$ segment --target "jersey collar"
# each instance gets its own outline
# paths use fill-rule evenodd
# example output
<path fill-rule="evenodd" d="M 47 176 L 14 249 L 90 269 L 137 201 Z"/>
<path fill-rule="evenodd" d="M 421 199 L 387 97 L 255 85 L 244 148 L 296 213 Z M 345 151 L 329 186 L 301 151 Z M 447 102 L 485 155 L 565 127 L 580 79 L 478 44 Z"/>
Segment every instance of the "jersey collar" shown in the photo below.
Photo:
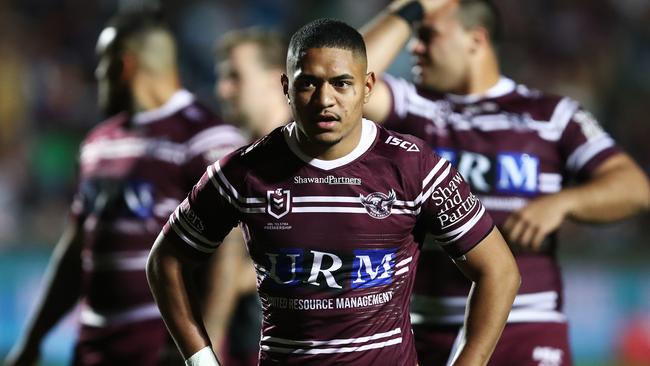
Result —
<path fill-rule="evenodd" d="M 284 137 L 290 150 L 300 159 L 306 163 L 314 167 L 325 170 L 331 170 L 345 165 L 355 160 L 368 151 L 375 141 L 377 134 L 377 127 L 374 122 L 366 119 L 362 119 L 362 129 L 360 142 L 357 145 L 350 153 L 340 158 L 332 160 L 324 160 L 313 158 L 302 152 L 298 146 L 297 139 L 297 127 L 296 122 L 292 122 L 283 128 Z"/>
<path fill-rule="evenodd" d="M 135 113 L 132 118 L 133 123 L 137 125 L 147 124 L 170 116 L 194 102 L 194 96 L 188 91 L 184 89 L 180 89 L 175 93 L 172 96 L 165 104 L 158 108 L 141 112 Z"/>
<path fill-rule="evenodd" d="M 516 86 L 515 82 L 507 77 L 501 76 L 498 82 L 484 93 L 478 94 L 459 95 L 455 94 L 446 94 L 446 98 L 455 103 L 473 103 L 478 101 L 482 99 L 487 99 L 500 97 L 510 93 L 514 91 Z"/>

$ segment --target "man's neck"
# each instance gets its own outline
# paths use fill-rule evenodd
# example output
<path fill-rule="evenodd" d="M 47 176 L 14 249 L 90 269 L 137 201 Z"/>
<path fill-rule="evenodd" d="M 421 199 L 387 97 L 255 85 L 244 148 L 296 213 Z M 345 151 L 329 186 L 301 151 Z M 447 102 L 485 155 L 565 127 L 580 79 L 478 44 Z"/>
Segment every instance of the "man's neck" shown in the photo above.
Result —
<path fill-rule="evenodd" d="M 265 109 L 266 113 L 258 115 L 253 117 L 250 125 L 255 127 L 252 133 L 256 139 L 266 135 L 278 127 L 282 126 L 291 120 L 291 112 L 283 97 L 277 101 L 273 100 L 269 104 L 269 108 Z"/>
<path fill-rule="evenodd" d="M 496 57 L 491 53 L 483 56 L 483 60 L 477 63 L 471 68 L 466 90 L 463 94 L 470 95 L 480 95 L 484 94 L 498 83 L 501 76 L 500 71 Z"/>
<path fill-rule="evenodd" d="M 360 121 L 348 134 L 335 144 L 327 145 L 319 142 L 311 141 L 308 138 L 298 127 L 296 132 L 298 146 L 305 154 L 311 157 L 322 160 L 335 160 L 343 157 L 351 153 L 361 142 L 363 127 L 363 121 Z"/>
<path fill-rule="evenodd" d="M 287 99 L 282 90 L 277 84 L 279 77 L 285 70 L 281 68 L 271 68 L 263 72 L 259 84 L 259 93 L 265 97 L 257 101 L 256 108 L 245 111 L 245 118 L 244 125 L 248 126 L 253 137 L 257 139 L 266 135 L 278 127 L 282 126 L 292 120 L 291 111 L 287 103 Z"/>
<path fill-rule="evenodd" d="M 151 110 L 159 108 L 169 101 L 169 100 L 181 87 L 177 78 L 169 77 L 153 81 L 143 81 L 134 85 L 135 112 L 139 112 Z"/>

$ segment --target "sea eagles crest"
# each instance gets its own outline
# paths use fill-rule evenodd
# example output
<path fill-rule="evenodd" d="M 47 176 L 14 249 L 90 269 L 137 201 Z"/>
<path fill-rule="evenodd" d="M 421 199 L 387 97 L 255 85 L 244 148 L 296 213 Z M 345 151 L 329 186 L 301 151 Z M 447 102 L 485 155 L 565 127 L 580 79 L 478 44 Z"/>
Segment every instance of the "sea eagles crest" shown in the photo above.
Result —
<path fill-rule="evenodd" d="M 272 216 L 278 219 L 289 213 L 291 206 L 291 197 L 290 190 L 284 190 L 280 188 L 275 189 L 267 191 L 267 212 Z"/>
<path fill-rule="evenodd" d="M 382 219 L 390 216 L 392 207 L 396 199 L 395 191 L 391 189 L 388 193 L 388 195 L 378 192 L 371 193 L 365 196 L 360 195 L 361 202 L 370 216 L 377 219 Z"/>

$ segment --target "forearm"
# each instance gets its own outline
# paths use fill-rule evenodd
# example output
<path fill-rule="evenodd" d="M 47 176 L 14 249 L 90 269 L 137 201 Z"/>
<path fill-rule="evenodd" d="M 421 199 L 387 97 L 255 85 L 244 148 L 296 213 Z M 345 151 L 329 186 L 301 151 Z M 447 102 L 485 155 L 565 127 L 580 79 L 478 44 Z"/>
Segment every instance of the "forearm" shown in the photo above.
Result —
<path fill-rule="evenodd" d="M 77 302 L 81 292 L 81 240 L 78 236 L 75 225 L 70 225 L 64 232 L 53 253 L 45 275 L 45 284 L 35 309 L 21 338 L 22 345 L 34 348 L 38 346 L 49 330 L 68 312 L 72 309 Z"/>
<path fill-rule="evenodd" d="M 456 261 L 456 264 L 466 277 L 474 282 L 468 301 L 465 326 L 465 343 L 453 364 L 455 366 L 475 366 L 487 364 L 502 331 L 520 284 L 521 278 L 515 260 L 498 230 L 494 228 L 485 239 L 465 255 L 465 261 Z"/>
<path fill-rule="evenodd" d="M 361 29 L 367 48 L 368 70 L 374 72 L 379 77 L 386 71 L 392 62 L 400 52 L 410 37 L 411 31 L 410 25 L 401 17 L 394 14 L 395 11 L 410 1 L 395 1 L 388 8 L 377 16 Z"/>
<path fill-rule="evenodd" d="M 207 273 L 208 276 L 206 296 L 203 308 L 203 312 L 205 319 L 205 325 L 212 341 L 217 345 L 222 340 L 228 326 L 230 318 L 239 294 L 239 287 L 240 263 L 245 252 L 242 234 L 239 229 L 234 229 L 224 240 L 216 252 Z"/>
<path fill-rule="evenodd" d="M 191 267 L 179 259 L 181 255 L 173 248 L 174 244 L 164 240 L 162 233 L 156 241 L 150 255 L 147 265 L 147 276 L 152 293 L 167 327 L 182 355 L 186 359 L 210 344 L 209 338 L 203 324 L 198 301 L 188 284 Z"/>
<path fill-rule="evenodd" d="M 650 189 L 646 175 L 626 156 L 622 154 L 612 158 L 611 167 L 582 185 L 568 188 L 560 192 L 561 201 L 567 202 L 568 206 L 567 213 L 568 217 L 580 221 L 598 223 L 608 222 L 621 219 L 648 209 L 650 205 Z"/>
<path fill-rule="evenodd" d="M 465 327 L 466 343 L 453 365 L 457 366 L 466 365 L 486 365 L 494 349 L 503 329 L 519 286 L 519 277 L 515 275 L 511 276 L 506 275 L 501 278 L 487 276 L 476 283 L 472 288 L 468 302 L 468 309 Z"/>

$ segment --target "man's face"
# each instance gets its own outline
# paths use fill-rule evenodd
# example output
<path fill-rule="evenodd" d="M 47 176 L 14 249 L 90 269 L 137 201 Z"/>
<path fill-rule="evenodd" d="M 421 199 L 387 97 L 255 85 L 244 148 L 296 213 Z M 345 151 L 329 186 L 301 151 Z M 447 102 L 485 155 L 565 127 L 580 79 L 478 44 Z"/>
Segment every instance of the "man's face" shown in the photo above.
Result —
<path fill-rule="evenodd" d="M 336 48 L 313 48 L 298 56 L 294 64 L 288 66 L 289 76 L 282 76 L 285 92 L 289 98 L 294 117 L 303 136 L 312 144 L 316 144 L 321 148 L 335 145 L 341 142 L 347 142 L 360 134 L 363 104 L 368 100 L 374 81 L 374 73 L 366 74 L 366 61 L 360 55 L 355 55 L 352 51 Z"/>
<path fill-rule="evenodd" d="M 409 47 L 411 52 L 415 59 L 415 64 L 413 71 L 417 83 L 431 89 L 443 92 L 461 92 L 466 85 L 469 74 L 469 67 L 472 43 L 470 32 L 464 29 L 457 17 L 458 5 L 454 4 L 441 10 L 436 13 L 425 17 L 420 25 L 416 27 L 415 36 L 411 41 Z"/>
<path fill-rule="evenodd" d="M 95 74 L 98 84 L 98 101 L 100 110 L 107 116 L 111 116 L 120 112 L 127 111 L 130 107 L 131 94 L 129 86 L 122 76 L 122 62 L 121 58 L 112 48 L 115 38 L 115 29 L 110 27 L 104 29 L 99 37 L 96 50 L 99 59 Z"/>
<path fill-rule="evenodd" d="M 264 103 L 259 103 L 259 98 L 264 96 L 268 88 L 278 88 L 278 81 L 280 73 L 276 70 L 266 68 L 260 60 L 259 49 L 254 42 L 240 44 L 234 47 L 226 58 L 217 65 L 218 80 L 216 86 L 216 94 L 221 106 L 223 115 L 229 120 L 249 124 L 253 122 L 250 116 L 258 115 L 257 110 Z M 254 129 L 254 126 L 247 126 Z"/>

